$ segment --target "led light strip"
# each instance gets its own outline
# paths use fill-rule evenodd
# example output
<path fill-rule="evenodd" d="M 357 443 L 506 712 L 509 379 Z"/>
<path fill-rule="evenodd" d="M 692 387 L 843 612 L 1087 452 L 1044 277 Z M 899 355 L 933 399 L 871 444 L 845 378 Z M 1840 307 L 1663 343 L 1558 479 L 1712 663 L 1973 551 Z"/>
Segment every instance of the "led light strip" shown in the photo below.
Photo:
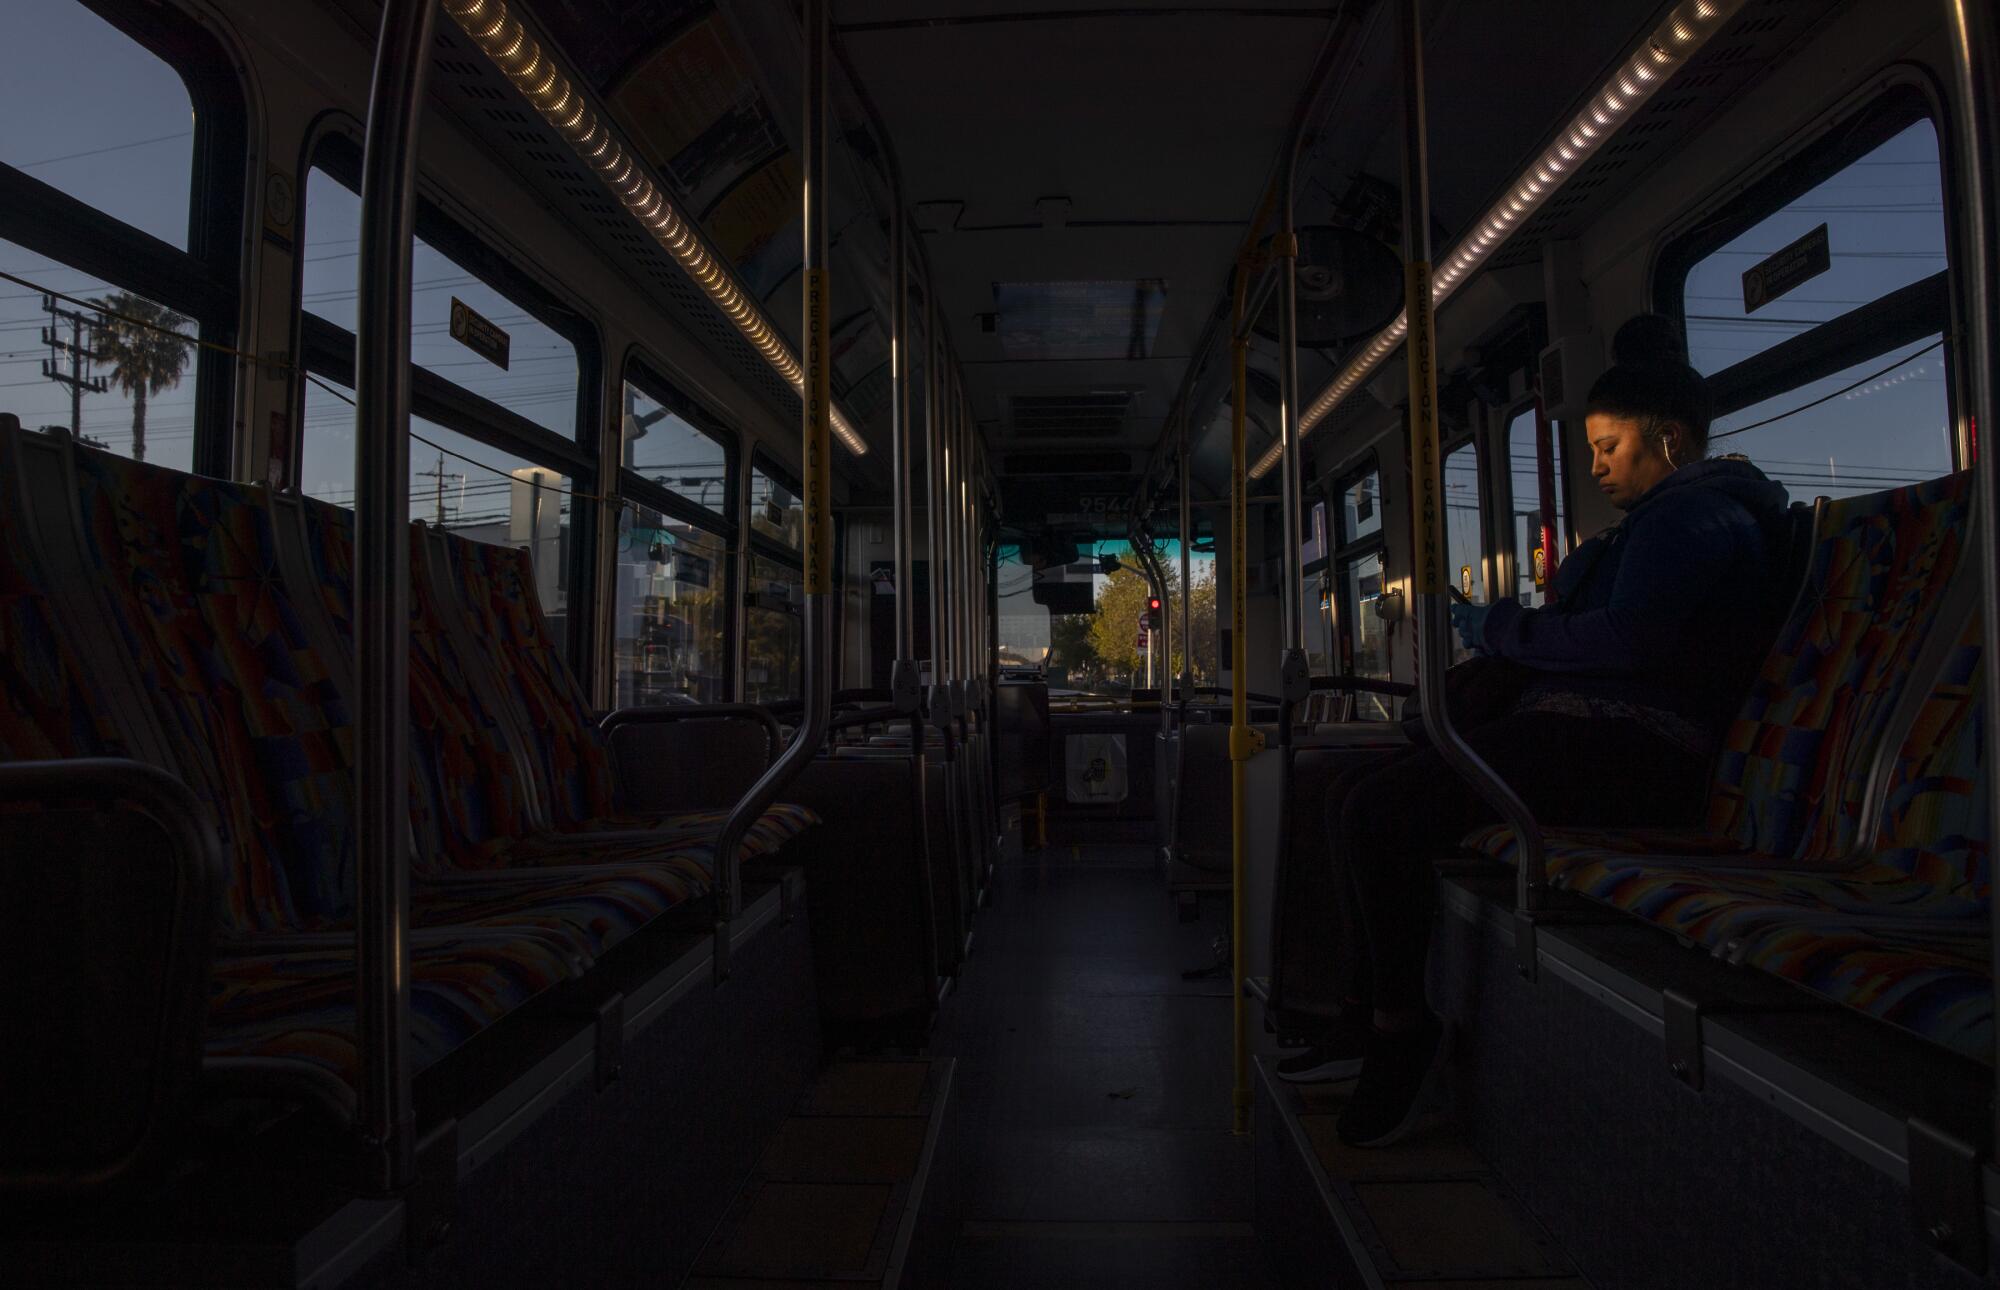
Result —
<path fill-rule="evenodd" d="M 804 372 L 796 357 L 721 261 L 706 245 L 694 223 L 677 212 L 643 164 L 589 104 L 502 0 L 443 0 L 443 9 L 504 74 L 634 216 L 729 319 L 778 374 L 804 397 Z M 852 454 L 864 455 L 869 448 L 837 408 L 832 413 L 833 434 Z"/>
<path fill-rule="evenodd" d="M 1433 306 L 1440 306 L 1618 130 L 1740 8 L 1744 0 L 1689 0 L 1677 7 L 1519 179 L 1511 191 L 1488 211 L 1473 233 L 1460 243 L 1436 271 L 1432 285 Z M 1394 322 L 1377 335 L 1305 409 L 1300 419 L 1300 436 L 1310 432 L 1397 350 L 1406 337 L 1407 317 L 1400 313 Z M 1282 445 L 1273 444 L 1250 471 L 1253 478 L 1262 478 L 1282 459 Z"/>

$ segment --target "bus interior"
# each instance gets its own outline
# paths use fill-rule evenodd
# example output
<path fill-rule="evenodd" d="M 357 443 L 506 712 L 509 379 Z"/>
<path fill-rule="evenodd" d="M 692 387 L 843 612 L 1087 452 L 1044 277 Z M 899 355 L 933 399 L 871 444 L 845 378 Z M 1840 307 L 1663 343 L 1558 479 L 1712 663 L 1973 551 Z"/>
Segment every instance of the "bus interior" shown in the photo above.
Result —
<path fill-rule="evenodd" d="M 1981 449 L 2000 371 L 2000 14 L 1988 0 L 404 0 L 0 0 L 0 334 L 0 829 L 0 1280 L 11 1286 L 334 1287 L 1964 1287 L 1993 1282 L 2000 1215 L 1990 842 L 2000 486 Z M 1479 624 L 1562 612 L 1564 561 L 1626 542 L 1592 394 L 1643 314 L 1713 404 L 1708 452 L 1784 489 L 1767 566 L 1703 574 L 1717 601 L 1768 575 L 1769 624 L 1723 622 L 1674 666 L 1748 665 L 1701 756 L 1702 804 L 1668 826 L 1640 817 L 1641 777 L 1558 741 L 1530 751 L 1538 775 L 1608 784 L 1589 824 L 1536 818 L 1533 794 L 1470 743 L 1460 683 L 1484 667 Z M 1426 806 L 1347 793 L 1416 749 L 1483 823 L 1411 860 L 1429 910 L 1419 993 L 1445 1035 L 1394 1145 L 1355 1143 L 1356 1080 L 1286 1074 L 1358 1005 L 1340 983 L 1361 942 L 1341 829 Z"/>

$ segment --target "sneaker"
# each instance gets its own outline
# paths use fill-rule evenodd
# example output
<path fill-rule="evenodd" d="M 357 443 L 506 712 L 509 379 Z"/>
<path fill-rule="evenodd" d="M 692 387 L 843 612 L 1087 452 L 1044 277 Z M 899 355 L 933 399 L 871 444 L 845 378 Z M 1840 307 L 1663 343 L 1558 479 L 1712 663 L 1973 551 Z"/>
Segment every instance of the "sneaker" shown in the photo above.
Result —
<path fill-rule="evenodd" d="M 1378 1147 L 1392 1144 L 1407 1134 L 1422 1112 L 1445 1064 L 1444 1030 L 1441 1021 L 1428 1016 L 1420 1025 L 1393 1033 L 1371 1032 L 1366 1047 L 1366 1057 L 1354 1095 L 1336 1125 L 1339 1138 L 1349 1146 Z"/>
<path fill-rule="evenodd" d="M 1366 1037 L 1361 1033 L 1342 1028 L 1324 1042 L 1312 1045 L 1277 1063 L 1274 1071 L 1278 1078 L 1293 1083 L 1315 1083 L 1352 1079 L 1361 1071 Z"/>

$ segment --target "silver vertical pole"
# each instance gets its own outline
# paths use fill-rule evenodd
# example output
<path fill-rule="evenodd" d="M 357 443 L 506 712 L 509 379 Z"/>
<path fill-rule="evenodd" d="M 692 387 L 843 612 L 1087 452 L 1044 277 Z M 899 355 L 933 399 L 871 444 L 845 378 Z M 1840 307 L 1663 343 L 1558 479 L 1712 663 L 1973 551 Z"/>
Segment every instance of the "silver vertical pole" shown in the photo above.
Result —
<path fill-rule="evenodd" d="M 942 486 L 944 426 L 942 407 L 945 387 L 941 372 L 943 349 L 939 335 L 934 281 L 926 283 L 926 361 L 925 443 L 929 648 L 934 703 L 943 694 L 944 674 L 944 628 L 943 493 Z"/>
<path fill-rule="evenodd" d="M 908 269 L 907 222 L 900 181 L 892 160 L 890 255 L 892 398 L 892 460 L 894 575 L 896 627 L 896 655 L 891 674 L 891 688 L 895 709 L 902 714 L 915 713 L 920 703 L 914 647 L 914 588 L 912 578 L 911 396 L 909 374 L 911 360 L 908 309 Z"/>
<path fill-rule="evenodd" d="M 410 320 L 415 166 L 436 5 L 433 0 L 385 0 L 378 36 L 365 130 L 357 285 L 355 489 L 357 602 L 355 611 L 357 835 L 356 930 L 357 1037 L 360 1057 L 359 1129 L 370 1155 L 371 1185 L 382 1192 L 402 1189 L 414 1179 L 414 1115 L 408 1054 L 409 956 L 407 756 L 408 702 Z"/>
<path fill-rule="evenodd" d="M 1518 837 L 1517 907 L 1524 912 L 1539 908 L 1546 885 L 1542 838 L 1528 809 L 1510 787 L 1468 746 L 1454 726 L 1445 701 L 1445 672 L 1451 663 L 1441 459 L 1438 419 L 1429 234 L 1430 216 L 1420 0 L 1406 0 L 1402 8 L 1404 71 L 1403 228 L 1408 326 L 1409 430 L 1413 486 L 1416 490 L 1416 536 L 1412 584 L 1418 634 L 1420 698 L 1426 732 L 1447 763 L 1500 813 Z"/>
<path fill-rule="evenodd" d="M 2000 178 L 1996 178 L 1996 149 L 2000 149 L 2000 121 L 1996 121 L 1996 94 L 2000 94 L 2000 32 L 1990 0 L 1947 0 L 1946 8 L 1952 46 L 1955 167 L 1959 183 L 1958 204 L 1969 231 L 1962 248 L 1963 271 L 1955 275 L 1967 292 L 1966 336 L 1958 351 L 1960 369 L 1965 375 L 1975 456 L 1974 482 L 1977 517 L 1972 531 L 1980 536 L 1985 724 L 1988 733 L 2000 727 L 2000 553 L 1995 545 L 2000 529 L 2000 466 L 1989 447 L 2000 427 L 2000 399 L 1996 399 L 1995 347 L 2000 344 L 2000 296 L 1993 276 L 2000 271 Z M 2000 757 L 1985 758 L 1990 801 L 2000 801 Z M 1994 1140 L 2000 1141 L 2000 1103 L 1995 1104 Z M 1995 928 L 2000 930 L 2000 901 L 1991 910 Z M 2000 968 L 2000 939 L 1992 951 Z"/>
<path fill-rule="evenodd" d="M 835 683 L 831 673 L 833 600 L 831 482 L 831 305 L 827 258 L 827 122 L 828 0 L 805 0 L 804 189 L 804 357 L 802 450 L 805 533 L 803 676 L 803 709 L 800 726 L 780 757 L 735 805 L 717 840 L 717 885 L 723 897 L 717 914 L 724 924 L 741 915 L 742 883 L 739 849 L 746 830 L 816 756 L 827 732 Z M 726 963 L 727 925 L 718 927 L 718 976 Z"/>
<path fill-rule="evenodd" d="M 1287 162 L 1283 196 L 1283 226 L 1276 249 L 1280 312 L 1279 342 L 1282 529 L 1283 639 L 1280 666 L 1281 696 L 1288 705 L 1299 703 L 1309 694 L 1310 672 L 1304 646 L 1301 575 L 1302 467 L 1298 427 L 1298 384 L 1296 330 L 1296 277 L 1297 241 L 1294 223 L 1294 177 L 1300 141 L 1295 137 Z"/>

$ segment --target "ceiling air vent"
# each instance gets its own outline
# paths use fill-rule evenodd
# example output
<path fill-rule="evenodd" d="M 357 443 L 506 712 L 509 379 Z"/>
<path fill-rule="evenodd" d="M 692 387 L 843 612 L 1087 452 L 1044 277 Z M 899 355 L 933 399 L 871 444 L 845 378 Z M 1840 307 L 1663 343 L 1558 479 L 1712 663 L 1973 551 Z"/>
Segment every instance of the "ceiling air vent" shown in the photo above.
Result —
<path fill-rule="evenodd" d="M 1010 399 L 1011 429 L 1021 438 L 1115 438 L 1122 433 L 1136 396 L 1133 390 L 1100 390 L 1066 394 L 1015 395 Z"/>

